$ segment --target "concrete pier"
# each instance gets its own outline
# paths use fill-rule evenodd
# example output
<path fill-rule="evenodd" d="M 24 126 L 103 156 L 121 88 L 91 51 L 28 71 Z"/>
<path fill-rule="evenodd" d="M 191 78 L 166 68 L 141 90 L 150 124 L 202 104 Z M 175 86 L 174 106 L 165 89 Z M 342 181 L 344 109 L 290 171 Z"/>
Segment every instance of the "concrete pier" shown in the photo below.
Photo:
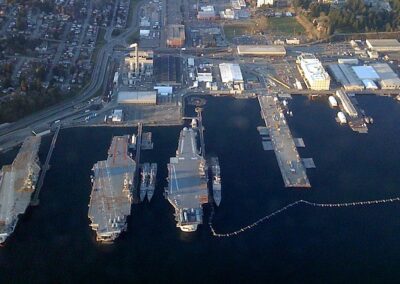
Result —
<path fill-rule="evenodd" d="M 282 176 L 284 181 L 285 187 L 311 187 L 310 183 L 307 176 L 305 168 L 296 148 L 296 146 L 282 110 L 279 104 L 278 98 L 274 95 L 270 95 L 266 96 L 258 96 L 262 116 L 268 129 L 269 134 L 272 146 L 274 150 Z"/>

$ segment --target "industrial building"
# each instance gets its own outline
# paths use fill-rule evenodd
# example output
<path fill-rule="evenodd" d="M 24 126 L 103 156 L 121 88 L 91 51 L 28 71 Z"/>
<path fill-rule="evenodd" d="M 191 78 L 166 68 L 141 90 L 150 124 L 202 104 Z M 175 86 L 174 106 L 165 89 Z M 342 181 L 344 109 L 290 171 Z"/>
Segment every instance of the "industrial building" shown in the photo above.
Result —
<path fill-rule="evenodd" d="M 105 119 L 106 121 L 114 123 L 119 123 L 123 121 L 123 110 L 121 109 L 115 109 L 109 117 Z"/>
<path fill-rule="evenodd" d="M 119 91 L 118 93 L 118 97 L 117 102 L 120 104 L 141 104 L 154 105 L 156 104 L 157 92 L 155 91 L 137 91 L 131 90 L 133 91 L 124 90 L 126 91 Z"/>
<path fill-rule="evenodd" d="M 357 76 L 354 72 L 348 65 L 344 64 L 331 64 L 328 68 L 330 72 L 330 73 L 337 82 L 341 83 L 345 90 L 352 91 L 357 91 L 362 90 L 364 89 L 364 85 L 362 81 Z"/>
<path fill-rule="evenodd" d="M 325 70 L 321 63 L 314 55 L 310 54 L 301 54 L 297 59 L 297 64 L 298 62 L 299 69 L 303 76 L 306 84 L 309 89 L 314 90 L 329 90 L 330 86 L 330 76 Z"/>
<path fill-rule="evenodd" d="M 185 27 L 184 25 L 176 24 L 172 24 L 167 26 L 167 38 L 166 43 L 168 47 L 177 47 L 175 48 L 183 47 L 185 43 Z"/>
<path fill-rule="evenodd" d="M 242 8 L 246 8 L 246 2 L 243 0 L 230 0 L 232 8 L 236 10 L 240 10 Z"/>
<path fill-rule="evenodd" d="M 371 65 L 379 76 L 380 80 L 379 83 L 382 89 L 400 89 L 400 80 L 398 76 L 391 68 L 387 63 L 376 63 Z"/>
<path fill-rule="evenodd" d="M 158 95 L 164 96 L 169 95 L 171 95 L 173 92 L 173 87 L 169 86 L 154 86 L 154 90 L 156 90 Z"/>
<path fill-rule="evenodd" d="M 213 6 L 204 6 L 199 8 L 201 9 L 198 11 L 197 18 L 199 20 L 212 20 L 216 19 L 216 15 L 215 10 Z"/>
<path fill-rule="evenodd" d="M 340 100 L 342 104 L 343 108 L 350 117 L 357 117 L 358 115 L 358 113 L 350 99 L 345 91 L 341 90 L 337 90 L 336 93 L 337 96 Z"/>
<path fill-rule="evenodd" d="M 182 80 L 181 79 L 182 75 L 181 70 L 181 60 L 179 57 L 169 56 L 158 56 L 160 57 L 155 57 L 154 62 L 154 74 L 156 82 L 163 85 L 180 85 Z"/>
<path fill-rule="evenodd" d="M 219 66 L 221 77 L 223 83 L 242 83 L 244 82 L 239 64 L 227 63 L 220 63 Z"/>
<path fill-rule="evenodd" d="M 359 60 L 356 58 L 339 58 L 338 61 L 339 64 L 357 65 L 359 64 Z"/>
<path fill-rule="evenodd" d="M 365 41 L 369 49 L 373 51 L 381 52 L 396 51 L 400 51 L 400 44 L 398 40 L 396 39 L 369 39 Z"/>
<path fill-rule="evenodd" d="M 377 80 L 380 78 L 378 74 L 377 74 L 375 70 L 372 66 L 368 66 L 364 65 L 365 66 L 353 66 L 352 68 L 355 73 L 360 80 L 368 79 L 371 80 Z"/>
<path fill-rule="evenodd" d="M 285 56 L 286 54 L 286 50 L 284 46 L 280 45 L 238 45 L 237 47 L 237 51 L 239 55 L 244 55 L 263 56 Z"/>
<path fill-rule="evenodd" d="M 207 67 L 198 67 L 197 70 L 197 81 L 200 82 L 213 82 L 212 69 L 213 68 L 209 67 L 205 66 Z"/>
<path fill-rule="evenodd" d="M 257 0 L 257 7 L 262 7 L 264 5 L 268 5 L 273 6 L 274 4 L 274 0 Z"/>
<path fill-rule="evenodd" d="M 125 59 L 124 58 L 125 67 L 131 74 L 135 74 L 135 78 L 142 75 L 151 76 L 153 75 L 153 61 L 154 55 L 153 51 L 150 50 L 146 51 L 138 50 L 138 46 L 137 44 L 133 44 L 129 47 L 133 49 Z"/>

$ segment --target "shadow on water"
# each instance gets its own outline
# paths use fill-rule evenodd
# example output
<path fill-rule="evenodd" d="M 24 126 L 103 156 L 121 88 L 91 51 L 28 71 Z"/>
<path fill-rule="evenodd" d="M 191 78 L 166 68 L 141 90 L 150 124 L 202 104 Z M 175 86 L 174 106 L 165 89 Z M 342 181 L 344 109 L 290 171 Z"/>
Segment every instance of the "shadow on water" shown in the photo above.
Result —
<path fill-rule="evenodd" d="M 151 128 L 155 145 L 154 151 L 143 151 L 142 160 L 158 163 L 158 175 L 156 191 L 151 203 L 134 204 L 128 222 L 128 230 L 111 245 L 97 245 L 87 217 L 89 197 L 91 168 L 96 161 L 105 159 L 112 136 L 134 133 L 134 128 L 95 128 L 69 129 L 61 131 L 41 193 L 39 207 L 29 209 L 28 214 L 22 217 L 14 233 L 0 250 L 0 282 L 109 282 L 250 282 L 348 282 L 353 279 L 362 282 L 389 282 L 399 276 L 400 248 L 397 244 L 400 231 L 398 216 L 399 204 L 372 207 L 329 209 L 322 209 L 299 206 L 235 238 L 220 239 L 212 237 L 207 225 L 200 226 L 198 231 L 190 235 L 182 233 L 176 226 L 172 206 L 163 198 L 163 189 L 166 185 L 167 170 L 166 165 L 177 149 L 180 126 Z M 373 199 L 399 196 L 400 176 L 398 172 L 400 156 L 398 141 L 400 134 L 400 105 L 390 99 L 366 96 L 358 99 L 361 105 L 376 120 L 367 135 L 356 134 L 347 127 L 338 125 L 334 119 L 337 111 L 330 109 L 326 100 L 310 101 L 304 97 L 297 97 L 288 103 L 295 117 L 287 119 L 294 136 L 303 138 L 307 148 L 299 150 L 301 157 L 313 157 L 317 169 L 307 171 L 313 188 L 308 190 L 288 189 L 284 187 L 274 153 L 264 151 L 256 127 L 263 125 L 257 100 L 234 100 L 230 98 L 209 98 L 203 112 L 207 154 L 218 156 L 221 167 L 223 195 L 221 206 L 215 210 L 214 225 L 218 231 L 225 232 L 237 229 L 297 199 L 305 199 L 318 202 L 335 202 Z M 0 157 L 0 164 L 10 163 L 18 151 L 14 150 Z M 40 158 L 43 162 L 51 139 L 46 138 L 41 148 Z M 211 211 L 205 206 L 205 225 Z"/>

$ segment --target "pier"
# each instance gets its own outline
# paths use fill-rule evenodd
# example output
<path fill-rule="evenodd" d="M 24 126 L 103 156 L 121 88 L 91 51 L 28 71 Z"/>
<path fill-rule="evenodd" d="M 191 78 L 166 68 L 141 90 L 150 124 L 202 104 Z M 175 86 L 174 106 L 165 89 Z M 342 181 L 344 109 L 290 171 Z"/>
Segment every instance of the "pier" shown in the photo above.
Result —
<path fill-rule="evenodd" d="M 270 143 L 275 153 L 282 176 L 284 181 L 285 187 L 303 187 L 307 188 L 311 186 L 307 176 L 305 167 L 299 155 L 293 138 L 282 110 L 278 103 L 278 98 L 273 95 L 269 95 L 265 96 L 258 96 L 262 116 L 268 129 L 268 132 L 271 140 Z"/>
<path fill-rule="evenodd" d="M 140 161 L 141 145 L 142 141 L 143 125 L 140 121 L 138 124 L 138 128 L 136 140 L 136 150 L 135 161 L 136 165 L 134 179 L 135 177 L 134 186 L 135 192 L 137 195 L 137 190 L 135 190 L 139 188 L 139 182 L 140 178 L 139 173 L 140 166 L 139 165 Z"/>
<path fill-rule="evenodd" d="M 61 126 L 62 125 L 58 125 L 53 136 L 51 144 L 48 153 L 46 157 L 46 160 L 42 168 L 42 169 L 38 182 L 36 190 L 32 199 L 31 204 L 32 206 L 36 206 L 39 205 L 39 196 L 41 189 L 43 185 L 44 179 L 48 169 L 50 168 L 49 164 L 58 136 Z"/>
<path fill-rule="evenodd" d="M 354 97 L 354 102 L 352 100 L 347 93 L 343 90 L 337 90 L 336 95 L 339 99 L 340 100 L 339 105 L 340 109 L 349 116 L 348 119 L 348 123 L 351 129 L 356 132 L 362 133 L 366 133 L 368 132 L 368 128 L 364 121 L 363 115 L 359 115 L 361 111 L 358 111 L 358 107 L 356 107 L 354 103 L 356 102 Z"/>

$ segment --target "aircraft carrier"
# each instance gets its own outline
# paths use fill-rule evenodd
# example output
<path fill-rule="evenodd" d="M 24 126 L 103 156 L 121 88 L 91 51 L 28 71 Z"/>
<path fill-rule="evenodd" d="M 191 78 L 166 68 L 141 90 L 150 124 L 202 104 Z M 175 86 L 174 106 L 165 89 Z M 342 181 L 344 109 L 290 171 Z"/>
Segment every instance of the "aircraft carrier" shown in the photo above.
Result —
<path fill-rule="evenodd" d="M 20 214 L 24 214 L 31 201 L 31 196 L 35 189 L 40 170 L 38 154 L 41 139 L 40 135 L 26 138 L 13 163 L 10 165 L 3 166 L 0 173 L 0 243 L 3 243 L 14 230 Z"/>
<path fill-rule="evenodd" d="M 166 197 L 175 209 L 175 219 L 179 228 L 185 232 L 192 232 L 197 230 L 198 225 L 203 223 L 203 210 L 202 205 L 208 202 L 207 175 L 207 168 L 205 160 L 199 153 L 197 146 L 197 133 L 194 129 L 185 127 L 180 134 L 178 148 L 176 152 L 176 157 L 171 157 L 168 166 L 168 187 L 166 190 Z"/>
<path fill-rule="evenodd" d="M 96 240 L 100 242 L 112 242 L 119 236 L 122 231 L 126 230 L 126 220 L 131 212 L 132 196 L 134 177 L 136 166 L 135 161 L 129 156 L 128 152 L 129 136 L 117 136 L 113 137 L 108 153 L 107 160 L 99 161 L 93 166 L 92 189 L 90 199 L 88 216 L 91 221 L 90 227 L 97 233 Z"/>

